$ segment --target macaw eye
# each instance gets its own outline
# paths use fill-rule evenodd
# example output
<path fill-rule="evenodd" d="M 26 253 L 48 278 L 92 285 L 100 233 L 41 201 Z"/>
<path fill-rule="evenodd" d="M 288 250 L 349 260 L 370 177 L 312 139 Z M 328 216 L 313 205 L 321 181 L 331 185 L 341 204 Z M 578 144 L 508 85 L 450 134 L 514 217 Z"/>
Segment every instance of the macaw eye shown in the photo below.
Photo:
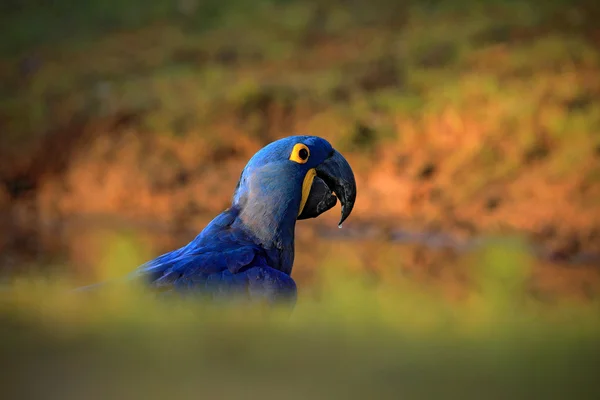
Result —
<path fill-rule="evenodd" d="M 307 162 L 310 155 L 310 151 L 308 147 L 301 143 L 297 143 L 294 147 L 289 158 L 290 160 L 300 164 L 303 164 Z"/>

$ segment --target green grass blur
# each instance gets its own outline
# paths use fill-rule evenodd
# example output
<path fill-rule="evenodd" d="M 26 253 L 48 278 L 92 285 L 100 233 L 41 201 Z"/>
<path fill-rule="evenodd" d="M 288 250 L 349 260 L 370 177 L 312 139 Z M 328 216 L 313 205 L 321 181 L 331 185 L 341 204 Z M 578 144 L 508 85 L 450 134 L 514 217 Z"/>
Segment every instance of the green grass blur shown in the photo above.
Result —
<path fill-rule="evenodd" d="M 291 314 L 286 310 L 203 304 L 195 300 L 157 298 L 142 288 L 117 284 L 89 293 L 71 292 L 74 283 L 66 278 L 26 276 L 15 280 L 0 293 L 0 355 L 5 383 L 2 390 L 13 398 L 94 399 L 117 398 L 159 399 L 168 397 L 183 398 L 417 398 L 495 399 L 516 398 L 593 398 L 599 363 L 600 308 L 598 302 L 549 304 L 535 300 L 526 290 L 530 272 L 529 256 L 519 239 L 490 239 L 489 244 L 469 257 L 469 293 L 461 301 L 448 301 L 438 294 L 401 277 L 375 282 L 364 274 L 348 271 L 347 264 L 353 261 L 341 253 L 318 264 L 319 278 L 314 286 L 300 289 L 299 304 Z M 110 261 L 113 277 L 131 268 L 132 263 L 144 261 L 133 239 L 117 236 L 107 240 L 107 253 L 116 255 L 97 264 L 104 269 Z"/>

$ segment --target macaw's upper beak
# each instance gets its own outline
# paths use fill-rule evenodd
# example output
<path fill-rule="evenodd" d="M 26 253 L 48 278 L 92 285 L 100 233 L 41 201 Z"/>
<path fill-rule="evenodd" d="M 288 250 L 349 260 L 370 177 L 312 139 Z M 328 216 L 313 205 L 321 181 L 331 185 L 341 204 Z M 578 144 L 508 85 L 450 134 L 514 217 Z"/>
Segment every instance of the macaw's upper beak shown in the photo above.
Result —
<path fill-rule="evenodd" d="M 315 168 L 316 172 L 307 201 L 298 219 L 303 219 L 314 218 L 334 207 L 337 201 L 335 197 L 339 198 L 342 206 L 340 223 L 340 226 L 350 214 L 353 208 L 356 197 L 356 185 L 353 172 L 347 160 L 338 152 L 334 150 L 332 154 L 325 161 Z"/>

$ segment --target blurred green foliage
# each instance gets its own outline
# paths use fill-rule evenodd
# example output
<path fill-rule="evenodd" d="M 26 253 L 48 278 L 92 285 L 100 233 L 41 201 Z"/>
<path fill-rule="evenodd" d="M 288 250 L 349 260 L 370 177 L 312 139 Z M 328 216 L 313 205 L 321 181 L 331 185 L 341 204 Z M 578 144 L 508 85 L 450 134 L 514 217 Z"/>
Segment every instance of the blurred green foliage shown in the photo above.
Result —
<path fill-rule="evenodd" d="M 166 398 L 229 398 L 243 396 L 253 398 L 395 398 L 399 396 L 411 398 L 594 398 L 596 372 L 600 362 L 597 345 L 600 332 L 599 303 L 549 306 L 534 300 L 525 293 L 530 274 L 528 256 L 519 239 L 493 239 L 472 258 L 471 290 L 465 301 L 449 302 L 438 294 L 404 279 L 374 283 L 365 275 L 348 271 L 347 264 L 353 261 L 341 253 L 322 262 L 317 286 L 308 292 L 301 287 L 299 303 L 291 315 L 287 310 L 201 304 L 192 299 L 156 298 L 142 288 L 116 284 L 91 293 L 71 292 L 68 280 L 57 278 L 39 280 L 31 277 L 15 282 L 0 294 L 1 352 L 5 383 L 2 390 L 13 398 Z M 106 247 L 120 256 L 112 261 L 128 260 L 125 271 L 140 254 L 133 242 L 115 236 Z"/>
<path fill-rule="evenodd" d="M 260 118 L 266 107 L 326 109 L 326 116 L 313 125 L 334 124 L 341 143 L 351 150 L 354 142 L 371 149 L 399 136 L 396 125 L 398 118 L 430 131 L 421 116 L 439 115 L 449 109 L 464 115 L 498 139 L 509 134 L 522 148 L 536 147 L 542 129 L 555 147 L 580 154 L 598 144 L 590 133 L 600 126 L 599 106 L 590 100 L 595 94 L 595 84 L 585 77 L 598 69 L 599 55 L 585 34 L 594 14 L 586 15 L 586 2 L 552 1 L 539 8 L 536 1 L 401 1 L 291 1 L 261 0 L 257 2 L 204 0 L 96 1 L 77 4 L 64 0 L 53 2 L 7 2 L 0 16 L 2 29 L 0 54 L 6 58 L 5 68 L 0 68 L 0 79 L 8 83 L 0 91 L 0 115 L 4 115 L 4 141 L 32 143 L 54 127 L 62 128 L 75 118 L 97 118 L 119 112 L 139 113 L 141 131 L 187 137 L 201 132 L 207 137 L 225 113 L 240 120 L 247 135 L 269 135 L 269 123 Z M 574 160 L 572 154 L 550 153 L 555 165 L 554 174 L 560 175 Z M 502 157 L 492 165 L 501 172 L 494 179 L 505 177 L 513 168 L 503 165 L 515 157 Z M 359 128 L 367 122 L 372 134 L 365 135 Z M 314 44 L 332 42 L 328 50 L 321 50 Z M 580 136 L 573 141 L 573 130 Z"/>

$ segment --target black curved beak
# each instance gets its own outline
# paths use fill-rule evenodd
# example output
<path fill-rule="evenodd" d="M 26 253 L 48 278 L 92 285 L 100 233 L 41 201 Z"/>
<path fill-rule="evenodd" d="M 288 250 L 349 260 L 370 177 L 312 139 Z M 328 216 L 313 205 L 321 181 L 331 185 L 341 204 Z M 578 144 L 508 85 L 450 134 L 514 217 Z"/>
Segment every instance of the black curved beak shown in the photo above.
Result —
<path fill-rule="evenodd" d="M 341 201 L 341 218 L 339 224 L 341 225 L 351 213 L 355 202 L 357 190 L 353 172 L 347 160 L 338 152 L 334 150 L 330 156 L 325 161 L 315 168 L 317 174 L 313 181 L 310 193 L 304 208 L 298 219 L 303 219 L 314 218 L 334 207 L 337 201 L 336 196 Z"/>

